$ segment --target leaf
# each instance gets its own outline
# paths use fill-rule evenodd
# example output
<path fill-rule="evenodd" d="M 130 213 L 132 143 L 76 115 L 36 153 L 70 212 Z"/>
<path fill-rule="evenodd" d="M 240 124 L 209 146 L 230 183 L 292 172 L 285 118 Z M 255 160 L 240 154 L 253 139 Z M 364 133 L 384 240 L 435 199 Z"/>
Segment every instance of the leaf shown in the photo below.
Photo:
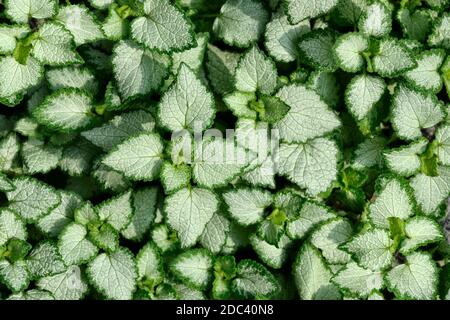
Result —
<path fill-rule="evenodd" d="M 423 52 L 416 58 L 417 66 L 413 69 L 406 72 L 404 76 L 413 86 L 419 89 L 424 90 L 435 93 L 439 92 L 442 88 L 443 83 L 439 73 L 439 69 L 444 61 L 445 57 L 444 51 L 437 49 L 432 50 Z"/>
<path fill-rule="evenodd" d="M 18 154 L 21 148 L 20 141 L 17 135 L 13 133 L 10 133 L 4 138 L 0 142 L 0 167 L 2 172 L 7 172 L 13 169 L 15 165 L 15 161 Z"/>
<path fill-rule="evenodd" d="M 440 163 L 444 165 L 449 165 L 450 163 L 450 126 L 448 125 L 444 125 L 437 129 L 435 137 L 436 145 L 436 152 L 439 162 Z"/>
<path fill-rule="evenodd" d="M 87 239 L 93 243 L 97 247 L 107 252 L 115 252 L 119 246 L 119 235 L 118 231 L 109 224 L 108 223 L 104 223 L 99 226 L 95 223 L 93 225 L 89 226 L 90 228 Z"/>
<path fill-rule="evenodd" d="M 0 212 L 0 246 L 3 246 L 10 239 L 15 239 L 26 240 L 27 236 L 27 231 L 25 225 L 22 220 L 18 217 L 11 211 L 7 209 L 2 209 Z"/>
<path fill-rule="evenodd" d="M 287 142 L 306 142 L 306 140 L 322 136 L 336 129 L 340 126 L 340 121 L 336 114 L 330 110 L 317 93 L 300 84 L 292 84 L 281 88 L 276 95 L 291 108 L 284 118 L 275 124 L 274 127 L 279 130 L 280 138 Z"/>
<path fill-rule="evenodd" d="M 44 277 L 49 276 L 63 272 L 65 270 L 65 266 L 59 254 L 57 246 L 54 243 L 46 241 L 47 242 L 42 242 L 33 248 L 27 259 L 27 268 L 29 272 L 31 279 L 38 279 Z"/>
<path fill-rule="evenodd" d="M 60 203 L 60 196 L 53 188 L 35 179 L 27 177 L 19 177 L 12 180 L 16 190 L 5 192 L 9 202 L 8 208 L 13 211 L 26 221 L 34 222 L 44 215 L 47 214 Z"/>
<path fill-rule="evenodd" d="M 37 282 L 37 287 L 42 290 L 45 290 L 52 293 L 56 300 L 80 300 L 88 290 L 88 286 L 83 280 L 81 276 L 81 272 L 79 266 L 71 266 L 65 272 L 55 275 L 42 278 Z"/>
<path fill-rule="evenodd" d="M 388 218 L 395 217 L 405 220 L 406 219 L 414 214 L 414 201 L 411 190 L 410 190 L 405 182 L 397 178 L 381 177 L 378 181 L 375 201 L 368 206 L 368 218 L 373 225 L 380 228 L 389 228 Z"/>
<path fill-rule="evenodd" d="M 78 46 L 88 43 L 97 41 L 103 39 L 104 35 L 99 24 L 96 20 L 96 18 L 85 6 L 81 5 L 68 5 L 69 6 L 61 7 L 55 20 L 61 22 L 65 27 L 73 35 L 75 43 Z"/>
<path fill-rule="evenodd" d="M 414 191 L 414 195 L 422 211 L 427 215 L 432 215 L 447 198 L 450 192 L 450 167 L 438 166 L 437 170 L 438 176 L 428 176 L 422 173 L 420 173 L 411 179 L 410 184 Z"/>
<path fill-rule="evenodd" d="M 182 63 L 178 71 L 177 77 L 175 81 L 162 97 L 158 107 L 158 117 L 160 125 L 171 131 L 179 131 L 185 129 L 192 131 L 197 128 L 201 130 L 208 128 L 212 123 L 215 113 L 215 107 L 212 95 L 195 74 L 188 66 Z"/>
<path fill-rule="evenodd" d="M 327 207 L 318 203 L 307 200 L 302 206 L 300 210 L 297 215 L 287 221 L 286 228 L 287 234 L 293 239 L 300 239 L 304 237 L 308 233 L 321 223 L 334 218 L 337 215 Z"/>
<path fill-rule="evenodd" d="M 207 46 L 206 57 L 206 62 L 205 64 L 208 78 L 214 91 L 219 94 L 223 95 L 234 90 L 235 70 L 238 64 L 240 58 L 240 54 L 234 52 L 222 50 L 208 42 Z"/>
<path fill-rule="evenodd" d="M 310 31 L 310 24 L 307 20 L 291 25 L 286 15 L 280 9 L 273 14 L 270 22 L 266 25 L 265 38 L 265 46 L 268 52 L 276 61 L 283 62 L 291 62 L 297 59 L 298 57 L 297 43 L 302 35 Z"/>
<path fill-rule="evenodd" d="M 353 26 L 357 26 L 357 24 L 366 7 L 368 6 L 368 0 L 339 0 L 336 5 L 331 12 L 331 18 L 339 25 Z"/>
<path fill-rule="evenodd" d="M 43 103 L 33 110 L 33 115 L 39 123 L 47 126 L 52 129 L 64 132 L 70 132 L 84 128 L 91 123 L 92 115 L 93 103 L 90 97 L 83 92 L 77 89 L 62 89 L 46 97 Z"/>
<path fill-rule="evenodd" d="M 37 19 L 44 19 L 49 18 L 55 15 L 58 7 L 57 1 L 53 0 L 6 0 L 5 4 L 5 14 L 12 20 L 18 23 L 27 23 L 30 17 Z"/>
<path fill-rule="evenodd" d="M 353 295 L 357 296 L 359 298 L 365 298 L 369 296 L 374 290 L 378 290 L 382 289 L 383 285 L 383 274 L 379 271 L 374 271 L 360 267 L 354 262 L 350 262 L 341 270 L 333 277 L 332 281 L 340 288 L 344 291 L 346 291 Z"/>
<path fill-rule="evenodd" d="M 392 38 L 385 38 L 379 41 L 379 47 L 378 51 L 372 59 L 373 71 L 386 78 L 392 78 L 400 75 L 416 66 L 416 63 L 412 55 L 406 46 L 405 46 L 397 40 Z"/>
<path fill-rule="evenodd" d="M 255 92 L 257 91 L 266 94 L 271 94 L 275 89 L 277 85 L 277 74 L 276 67 L 272 60 L 266 57 L 262 51 L 256 45 L 251 47 L 248 51 L 241 56 L 236 71 L 236 89 L 245 92 Z"/>
<path fill-rule="evenodd" d="M 428 139 L 422 138 L 408 145 L 403 147 L 390 149 L 384 152 L 383 154 L 386 164 L 389 169 L 395 173 L 405 176 L 409 176 L 417 172 L 420 168 L 420 159 L 419 155 L 424 152 L 428 144 Z"/>
<path fill-rule="evenodd" d="M 352 256 L 362 268 L 369 269 L 374 271 L 383 270 L 390 266 L 393 262 L 393 257 L 391 250 L 393 243 L 387 230 L 374 228 L 372 229 L 366 230 L 356 235 L 349 241 L 341 247 L 352 255 Z"/>
<path fill-rule="evenodd" d="M 81 89 L 85 91 L 93 96 L 98 92 L 98 83 L 94 74 L 90 70 L 86 68 L 75 67 L 67 67 L 57 68 L 51 69 L 46 72 L 46 78 L 48 81 L 52 90 L 57 90 L 63 88 L 76 88 Z"/>
<path fill-rule="evenodd" d="M 272 158 L 272 156 L 268 156 L 265 160 L 261 160 L 257 158 L 252 162 L 248 166 L 252 168 L 248 171 L 247 171 L 242 175 L 242 179 L 253 186 L 266 187 L 274 189 L 275 187 L 275 164 Z M 256 164 L 256 167 L 253 165 Z"/>
<path fill-rule="evenodd" d="M 50 213 L 40 218 L 37 224 L 40 230 L 54 237 L 58 236 L 63 229 L 67 225 L 71 222 L 73 218 L 74 212 L 82 203 L 81 197 L 77 194 L 66 191 L 58 191 L 61 201 L 58 206 L 51 210 Z"/>
<path fill-rule="evenodd" d="M 122 229 L 122 234 L 126 239 L 130 239 L 136 241 L 140 241 L 145 235 L 155 218 L 155 214 L 158 197 L 158 189 L 153 187 L 154 188 L 146 188 L 137 190 L 133 192 L 133 197 L 132 201 L 133 213 L 131 220 L 127 227 L 123 231 Z"/>
<path fill-rule="evenodd" d="M 345 99 L 347 107 L 356 120 L 360 121 L 367 117 L 376 104 L 380 101 L 386 89 L 386 85 L 383 79 L 379 77 L 365 74 L 354 76 L 345 90 Z"/>
<path fill-rule="evenodd" d="M 257 42 L 263 34 L 265 26 L 269 19 L 269 15 L 262 4 L 260 2 L 253 0 L 227 0 L 220 10 L 220 14 L 214 21 L 212 29 L 217 37 L 230 46 L 243 47 L 248 47 L 253 43 Z"/>
<path fill-rule="evenodd" d="M 306 19 L 316 18 L 327 13 L 334 7 L 335 7 L 338 1 L 336 0 L 285 0 L 284 4 L 286 13 L 288 15 L 290 23 L 294 24 Z"/>
<path fill-rule="evenodd" d="M 8 55 L 13 54 L 15 48 L 19 40 L 25 38 L 30 31 L 30 28 L 26 25 L 8 25 L 0 25 L 0 54 L 4 55 Z"/>
<path fill-rule="evenodd" d="M 413 140 L 422 136 L 421 129 L 432 127 L 444 119 L 445 115 L 442 104 L 432 95 L 413 90 L 404 85 L 400 85 L 396 90 L 392 102 L 392 124 L 398 135 L 405 140 Z"/>
<path fill-rule="evenodd" d="M 67 173 L 72 176 L 78 176 L 84 173 L 91 169 L 91 162 L 93 158 L 98 150 L 91 144 L 86 140 L 80 137 L 79 136 L 77 143 L 78 144 L 70 145 L 63 150 L 63 154 L 59 164 L 61 169 Z"/>
<path fill-rule="evenodd" d="M 195 288 L 201 289 L 205 289 L 210 281 L 212 265 L 212 256 L 206 249 L 192 249 L 183 252 L 174 258 L 174 259 L 169 265 L 171 272 L 184 283 Z"/>
<path fill-rule="evenodd" d="M 21 260 L 12 263 L 6 260 L 0 260 L 0 279 L 10 290 L 14 292 L 18 292 L 25 289 L 29 286 L 30 278 L 28 272 L 27 267 L 25 262 Z"/>
<path fill-rule="evenodd" d="M 230 110 L 236 117 L 241 118 L 256 119 L 257 115 L 256 111 L 250 108 L 250 102 L 256 100 L 256 95 L 252 92 L 244 92 L 236 91 L 231 93 L 224 96 L 223 100 L 226 105 Z"/>
<path fill-rule="evenodd" d="M 411 11 L 407 8 L 402 8 L 397 11 L 396 17 L 400 24 L 404 34 L 409 38 L 422 42 L 426 39 L 431 28 L 431 24 L 432 20 L 430 14 L 425 10 L 417 10 Z"/>
<path fill-rule="evenodd" d="M 140 250 L 136 257 L 136 263 L 138 278 L 140 280 L 149 280 L 153 282 L 152 284 L 156 285 L 164 280 L 164 275 L 163 262 L 160 253 L 155 244 L 149 242 Z"/>
<path fill-rule="evenodd" d="M 358 145 L 355 151 L 354 159 L 352 165 L 355 169 L 359 169 L 370 168 L 376 166 L 381 167 L 383 163 L 382 153 L 384 148 L 387 142 L 383 137 L 374 137 L 367 139 Z"/>
<path fill-rule="evenodd" d="M 17 100 L 21 100 L 21 96 L 30 88 L 38 84 L 42 78 L 44 70 L 37 60 L 31 57 L 28 58 L 25 64 L 21 64 L 12 57 L 11 56 L 8 56 L 0 58 L 0 77 L 5 80 L 0 82 L 0 99 L 3 103 L 9 101 L 11 97 L 13 97 L 11 105 L 19 104 Z"/>
<path fill-rule="evenodd" d="M 53 22 L 48 22 L 41 26 L 38 33 L 32 42 L 33 46 L 31 53 L 39 62 L 53 66 L 59 66 L 71 64 L 83 63 L 83 60 L 80 55 L 76 52 L 72 34 L 61 25 L 61 24 Z"/>
<path fill-rule="evenodd" d="M 102 162 L 113 169 L 123 173 L 128 178 L 135 180 L 139 180 L 150 181 L 156 178 L 159 173 L 162 162 L 163 145 L 160 136 L 154 133 L 143 133 L 141 134 L 130 138 L 120 144 L 103 158 Z"/>
<path fill-rule="evenodd" d="M 123 18 L 118 14 L 117 9 L 120 9 L 114 5 L 107 5 L 108 11 L 108 15 L 102 23 L 101 28 L 107 39 L 114 41 L 122 40 L 122 39 L 126 38 L 129 32 L 129 21 Z M 113 0 L 110 1 L 114 2 Z"/>
<path fill-rule="evenodd" d="M 234 141 L 229 139 L 227 140 L 218 138 L 213 140 L 206 139 L 196 144 L 194 151 L 193 177 L 195 182 L 202 187 L 211 188 L 216 188 L 220 186 L 224 186 L 230 181 L 243 172 L 243 171 L 255 157 L 255 155 L 245 150 L 241 147 L 236 145 Z"/>
<path fill-rule="evenodd" d="M 206 48 L 209 38 L 209 33 L 198 33 L 196 36 L 197 45 L 189 49 L 180 52 L 176 52 L 172 54 L 172 65 L 171 69 L 173 74 L 176 74 L 182 62 L 183 63 L 190 67 L 194 72 L 199 73 L 201 69 Z"/>
<path fill-rule="evenodd" d="M 361 71 L 364 67 L 365 61 L 363 55 L 365 51 L 369 48 L 369 40 L 364 35 L 357 33 L 346 33 L 338 38 L 334 46 L 334 51 L 336 58 L 338 64 L 341 69 L 347 72 L 355 73 Z M 366 75 L 361 75 L 364 77 Z"/>
<path fill-rule="evenodd" d="M 332 274 L 317 249 L 305 242 L 302 246 L 293 265 L 293 271 L 294 279 L 300 298 L 304 300 L 324 299 L 329 300 L 333 300 L 340 299 L 340 294 L 339 290 L 335 285 L 331 283 Z"/>
<path fill-rule="evenodd" d="M 214 254 L 218 254 L 222 249 L 227 239 L 229 233 L 230 227 L 230 221 L 222 213 L 216 212 L 211 219 L 206 225 L 204 230 L 200 238 L 200 244 Z"/>
<path fill-rule="evenodd" d="M 144 132 L 150 132 L 154 130 L 155 124 L 155 120 L 151 114 L 143 110 L 138 110 L 120 114 L 116 116 L 103 125 L 81 133 L 82 136 L 95 145 L 107 151 L 113 149 L 113 147 L 125 141 L 129 137 Z"/>
<path fill-rule="evenodd" d="M 450 13 L 446 12 L 434 22 L 434 26 L 431 33 L 428 38 L 428 44 L 431 46 L 441 47 L 448 50 L 450 47 Z"/>
<path fill-rule="evenodd" d="M 333 108 L 337 107 L 340 101 L 340 85 L 337 77 L 335 73 L 324 71 L 316 71 L 311 73 L 308 82 L 308 86 L 314 90 L 315 90 L 326 104 Z"/>
<path fill-rule="evenodd" d="M 279 151 L 278 174 L 285 176 L 302 188 L 304 188 L 309 195 L 314 196 L 322 192 L 326 191 L 337 176 L 337 166 L 338 150 L 335 142 L 327 138 L 317 138 L 308 142 L 299 144 L 281 144 Z"/>
<path fill-rule="evenodd" d="M 406 257 L 406 263 L 398 265 L 388 272 L 385 277 L 388 289 L 394 293 L 400 299 L 425 300 L 430 300 L 435 298 L 437 292 L 436 288 L 438 279 L 437 272 L 437 268 L 434 262 L 429 255 L 416 252 Z"/>
<path fill-rule="evenodd" d="M 175 231 L 170 230 L 166 224 L 158 224 L 152 229 L 151 234 L 151 239 L 162 253 L 170 252 L 179 247 L 179 242 Z"/>
<path fill-rule="evenodd" d="M 97 254 L 98 250 L 96 246 L 92 242 L 87 239 L 87 230 L 81 225 L 77 223 L 68 224 L 60 234 L 58 244 L 58 249 L 61 256 L 66 265 L 79 265 L 89 261 L 94 258 Z"/>
<path fill-rule="evenodd" d="M 413 217 L 406 222 L 405 227 L 405 233 L 407 238 L 402 241 L 401 246 L 399 251 L 404 255 L 408 255 L 418 248 L 426 245 L 431 243 L 435 243 L 441 241 L 444 237 L 442 233 L 439 225 L 433 220 L 429 218 L 425 217 Z"/>
<path fill-rule="evenodd" d="M 352 227 L 348 220 L 341 218 L 335 218 L 321 224 L 311 235 L 310 241 L 312 245 L 319 249 L 327 262 L 331 264 L 343 264 L 348 263 L 350 259 L 350 255 L 337 247 L 350 239 L 353 233 Z"/>
<path fill-rule="evenodd" d="M 335 44 L 336 37 L 336 33 L 330 29 L 317 29 L 308 33 L 301 37 L 299 46 L 300 52 L 300 57 L 304 59 L 307 64 L 313 68 L 326 71 L 334 71 L 338 67 L 333 48 Z"/>
<path fill-rule="evenodd" d="M 103 253 L 99 255 L 92 261 L 88 264 L 87 272 L 90 282 L 103 294 L 109 299 L 120 300 L 130 300 L 135 289 L 137 275 L 135 262 L 131 252 L 124 248 L 120 247 L 114 253 Z"/>
<path fill-rule="evenodd" d="M 268 266 L 275 269 L 279 269 L 283 267 L 284 264 L 288 258 L 289 251 L 288 250 L 292 244 L 292 240 L 287 237 L 286 235 L 282 235 L 276 245 L 272 245 L 255 234 L 250 235 L 250 242 L 254 250 L 258 255 L 261 260 Z"/>
<path fill-rule="evenodd" d="M 150 49 L 162 52 L 180 51 L 195 46 L 194 36 L 191 24 L 185 17 L 183 12 L 173 5 L 167 0 L 145 0 L 142 5 L 146 16 L 135 18 L 131 23 L 131 35 L 133 39 L 139 43 L 144 45 Z"/>
<path fill-rule="evenodd" d="M 279 284 L 274 276 L 262 265 L 252 260 L 246 259 L 240 261 L 237 266 L 236 273 L 236 278 L 233 279 L 231 284 L 232 290 L 236 295 L 245 299 L 253 299 L 257 298 L 262 299 L 262 298 L 269 299 L 276 295 L 280 290 Z"/>
<path fill-rule="evenodd" d="M 194 245 L 202 234 L 206 225 L 211 219 L 218 208 L 218 200 L 215 194 L 208 190 L 195 187 L 194 187 L 187 189 L 189 188 L 182 189 L 171 195 L 166 198 L 164 208 L 169 226 L 177 231 L 181 244 L 182 248 L 186 248 Z"/>
<path fill-rule="evenodd" d="M 389 8 L 380 1 L 376 1 L 369 5 L 364 12 L 361 17 L 358 23 L 358 27 L 360 31 L 369 36 L 378 37 L 382 37 L 387 35 L 391 32 L 392 26 L 392 13 Z"/>
<path fill-rule="evenodd" d="M 168 76 L 169 71 L 170 59 L 167 55 L 144 49 L 128 40 L 118 42 L 113 51 L 112 61 L 114 77 L 117 83 L 117 88 L 120 94 L 123 99 L 129 99 L 155 92 L 163 84 L 163 80 Z"/>
<path fill-rule="evenodd" d="M 35 289 L 32 289 L 25 292 L 21 292 L 16 294 L 13 294 L 8 297 L 8 300 L 54 300 L 54 297 L 48 292 Z"/>
<path fill-rule="evenodd" d="M 131 203 L 132 192 L 129 191 L 122 194 L 107 200 L 103 202 L 96 207 L 97 212 L 100 219 L 101 220 L 111 225 L 115 230 L 120 231 L 127 227 L 130 222 L 134 210 Z"/>
<path fill-rule="evenodd" d="M 223 199 L 228 207 L 228 211 L 232 218 L 240 224 L 240 225 L 247 226 L 261 222 L 264 216 L 264 210 L 270 206 L 272 202 L 272 195 L 267 191 L 260 189 L 252 188 L 254 189 L 248 189 L 242 188 L 228 191 L 223 194 Z"/>

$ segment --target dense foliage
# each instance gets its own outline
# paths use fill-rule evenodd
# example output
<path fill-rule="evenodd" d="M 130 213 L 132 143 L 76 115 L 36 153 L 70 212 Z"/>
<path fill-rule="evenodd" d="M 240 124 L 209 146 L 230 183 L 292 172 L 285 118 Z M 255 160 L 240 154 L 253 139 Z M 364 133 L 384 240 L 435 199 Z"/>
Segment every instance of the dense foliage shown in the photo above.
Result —
<path fill-rule="evenodd" d="M 447 200 L 450 194 L 450 0 L 94 0 L 84 1 L 30 0 L 0 0 L 0 298 L 10 299 L 450 299 L 450 250 L 445 227 Z"/>

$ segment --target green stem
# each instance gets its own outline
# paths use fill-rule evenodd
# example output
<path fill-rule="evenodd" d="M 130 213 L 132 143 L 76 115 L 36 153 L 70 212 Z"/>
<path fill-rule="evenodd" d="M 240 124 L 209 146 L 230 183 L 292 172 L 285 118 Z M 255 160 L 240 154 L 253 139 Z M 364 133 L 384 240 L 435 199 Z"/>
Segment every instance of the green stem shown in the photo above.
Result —
<path fill-rule="evenodd" d="M 371 58 L 371 53 L 369 52 L 362 52 L 363 56 L 365 59 L 367 66 L 367 70 L 369 73 L 373 73 L 374 72 L 372 63 Z"/>

